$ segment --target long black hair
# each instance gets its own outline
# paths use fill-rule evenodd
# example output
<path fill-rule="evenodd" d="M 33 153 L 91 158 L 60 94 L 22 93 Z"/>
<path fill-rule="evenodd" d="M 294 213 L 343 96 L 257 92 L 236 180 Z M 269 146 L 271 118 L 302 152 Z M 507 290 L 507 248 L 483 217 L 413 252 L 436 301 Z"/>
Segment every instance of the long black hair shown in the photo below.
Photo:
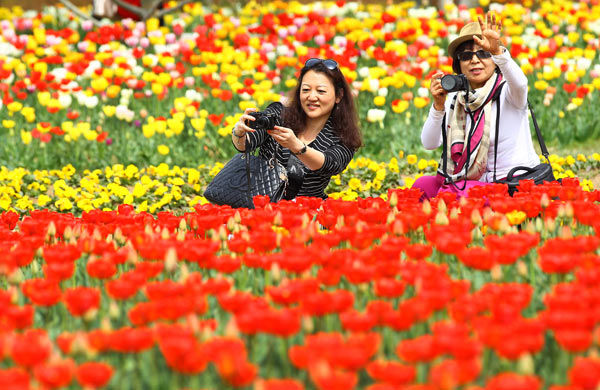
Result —
<path fill-rule="evenodd" d="M 321 62 L 309 67 L 305 67 L 301 70 L 296 88 L 290 92 L 290 99 L 283 112 L 282 117 L 284 126 L 291 128 L 298 136 L 304 130 L 307 122 L 307 116 L 302 107 L 300 99 L 300 91 L 304 76 L 310 70 L 324 74 L 333 84 L 335 91 L 336 99 L 341 98 L 339 102 L 335 104 L 330 116 L 334 130 L 346 146 L 355 150 L 362 146 L 362 137 L 359 125 L 358 116 L 351 90 L 347 81 L 339 68 L 330 69 Z"/>

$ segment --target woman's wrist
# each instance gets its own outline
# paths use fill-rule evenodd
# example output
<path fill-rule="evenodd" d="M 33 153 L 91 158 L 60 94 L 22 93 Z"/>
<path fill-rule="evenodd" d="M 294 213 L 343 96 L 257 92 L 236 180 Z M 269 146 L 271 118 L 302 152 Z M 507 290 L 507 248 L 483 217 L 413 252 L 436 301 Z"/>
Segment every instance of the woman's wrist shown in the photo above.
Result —
<path fill-rule="evenodd" d="M 301 147 L 295 151 L 293 150 L 292 149 L 292 153 L 297 156 L 304 154 L 307 152 L 307 148 L 308 148 L 306 144 L 304 143 L 302 143 L 302 147 Z"/>
<path fill-rule="evenodd" d="M 243 131 L 241 135 L 236 132 L 237 128 L 237 126 L 234 126 L 232 130 L 232 136 L 236 137 L 238 139 L 244 138 L 246 133 L 244 132 Z"/>

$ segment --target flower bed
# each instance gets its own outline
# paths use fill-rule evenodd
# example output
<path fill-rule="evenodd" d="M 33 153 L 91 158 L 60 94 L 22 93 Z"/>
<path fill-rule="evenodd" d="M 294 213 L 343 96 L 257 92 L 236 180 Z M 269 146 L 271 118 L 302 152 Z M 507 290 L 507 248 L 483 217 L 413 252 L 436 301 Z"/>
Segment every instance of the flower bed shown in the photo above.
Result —
<path fill-rule="evenodd" d="M 505 185 L 481 187 L 460 201 L 446 193 L 430 202 L 418 203 L 419 192 L 408 189 L 389 190 L 388 199 L 370 198 L 351 201 L 305 198 L 273 204 L 256 197 L 256 210 L 242 210 L 199 204 L 185 214 L 135 212 L 132 205 L 120 205 L 116 211 L 91 210 L 80 216 L 37 209 L 25 217 L 13 212 L 0 213 L 0 312 L 2 356 L 0 375 L 3 383 L 62 388 L 75 386 L 145 388 L 366 389 L 514 389 L 594 389 L 600 382 L 600 361 L 593 352 L 598 341 L 597 314 L 600 233 L 598 191 L 584 192 L 576 179 L 564 178 L 563 183 L 538 186 L 523 182 L 518 197 L 507 197 Z"/>

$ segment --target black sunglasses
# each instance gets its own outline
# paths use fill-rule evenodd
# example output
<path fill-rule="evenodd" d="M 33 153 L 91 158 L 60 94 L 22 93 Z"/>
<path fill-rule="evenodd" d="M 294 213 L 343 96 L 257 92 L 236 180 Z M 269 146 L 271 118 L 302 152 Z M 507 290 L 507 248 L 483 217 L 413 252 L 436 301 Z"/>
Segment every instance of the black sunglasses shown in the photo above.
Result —
<path fill-rule="evenodd" d="M 339 69 L 338 63 L 336 61 L 329 59 L 325 59 L 325 60 L 317 58 L 309 58 L 305 63 L 304 68 L 307 69 L 311 68 L 321 63 L 328 69 L 330 70 L 334 70 Z"/>
<path fill-rule="evenodd" d="M 470 61 L 473 57 L 473 55 L 477 55 L 478 59 L 490 58 L 493 56 L 490 52 L 482 50 L 478 50 L 476 51 L 464 51 L 457 54 L 457 58 L 461 61 Z"/>

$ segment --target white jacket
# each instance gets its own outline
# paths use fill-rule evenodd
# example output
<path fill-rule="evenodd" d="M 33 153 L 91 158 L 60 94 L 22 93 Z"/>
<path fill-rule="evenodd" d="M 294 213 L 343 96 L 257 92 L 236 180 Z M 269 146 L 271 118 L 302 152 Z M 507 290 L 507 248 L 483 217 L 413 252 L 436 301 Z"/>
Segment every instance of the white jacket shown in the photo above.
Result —
<path fill-rule="evenodd" d="M 534 167 L 540 163 L 540 159 L 533 146 L 529 123 L 527 100 L 528 81 L 524 73 L 511 57 L 509 51 L 505 49 L 502 55 L 492 56 L 493 61 L 500 69 L 506 83 L 503 87 L 499 97 L 500 105 L 500 119 L 496 175 L 497 179 L 504 178 L 513 167 L 518 166 Z M 437 111 L 432 105 L 427 119 L 422 129 L 421 140 L 424 147 L 430 150 L 438 148 L 442 143 L 441 128 L 444 114 L 449 112 L 455 92 L 447 96 L 445 104 L 445 111 Z M 497 102 L 493 100 L 487 167 L 486 171 L 479 180 L 483 182 L 493 182 L 495 133 L 496 129 L 496 118 Z M 471 120 L 467 115 L 466 128 L 470 127 Z"/>

